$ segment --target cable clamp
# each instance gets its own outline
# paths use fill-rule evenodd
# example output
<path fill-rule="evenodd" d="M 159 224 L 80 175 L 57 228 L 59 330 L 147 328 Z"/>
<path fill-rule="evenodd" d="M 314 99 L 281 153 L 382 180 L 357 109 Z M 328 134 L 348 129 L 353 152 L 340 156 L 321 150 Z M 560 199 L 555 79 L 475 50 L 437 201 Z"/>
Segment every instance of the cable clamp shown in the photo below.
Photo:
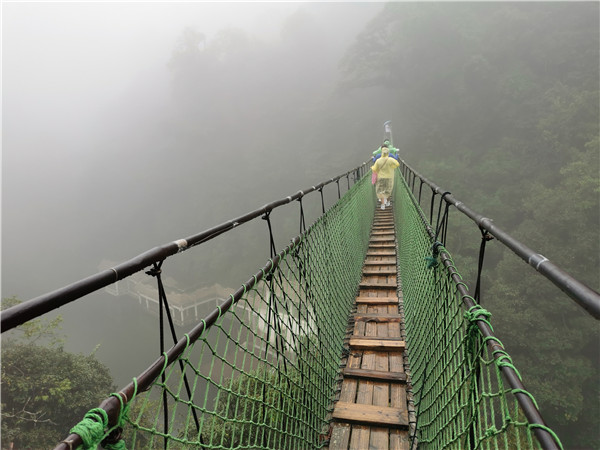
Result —
<path fill-rule="evenodd" d="M 157 267 L 154 267 L 149 270 L 145 272 L 148 275 L 155 277 L 161 274 L 162 272 L 162 270 L 161 269 Z"/>
<path fill-rule="evenodd" d="M 539 267 L 545 262 L 549 261 L 549 259 L 544 256 L 540 254 L 534 254 L 529 257 L 528 263 L 537 270 L 539 270 Z"/>
<path fill-rule="evenodd" d="M 173 242 L 178 247 L 178 251 L 180 252 L 186 249 L 188 245 L 187 241 L 184 239 L 180 239 Z"/>

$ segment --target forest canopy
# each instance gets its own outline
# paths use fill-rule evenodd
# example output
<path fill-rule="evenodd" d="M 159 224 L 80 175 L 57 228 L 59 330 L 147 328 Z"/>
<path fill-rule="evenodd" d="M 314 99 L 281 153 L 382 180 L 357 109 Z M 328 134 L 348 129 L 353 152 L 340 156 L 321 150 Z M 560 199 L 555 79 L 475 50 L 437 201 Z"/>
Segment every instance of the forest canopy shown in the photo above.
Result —
<path fill-rule="evenodd" d="M 600 289 L 599 73 L 600 11 L 598 2 L 392 2 L 375 5 L 370 2 L 347 2 L 342 18 L 336 2 L 305 3 L 284 23 L 278 40 L 266 42 L 241 29 L 228 28 L 211 35 L 195 28 L 185 28 L 162 63 L 169 70 L 171 94 L 163 108 L 146 107 L 157 92 L 167 89 L 145 79 L 106 114 L 111 116 L 86 143 L 76 137 L 74 124 L 65 140 L 94 154 L 94 161 L 78 174 L 79 189 L 50 182 L 38 189 L 13 181 L 12 191 L 31 191 L 28 204 L 15 194 L 9 223 L 13 238 L 4 241 L 15 261 L 23 256 L 23 241 L 38 253 L 13 268 L 12 277 L 21 280 L 21 289 L 34 283 L 30 274 L 53 283 L 96 265 L 100 258 L 123 260 L 152 246 L 204 230 L 357 166 L 381 144 L 381 124 L 390 119 L 394 127 L 394 144 L 411 166 L 594 289 Z M 485 262 L 482 287 L 482 305 L 491 311 L 493 327 L 514 360 L 547 421 L 568 448 L 600 448 L 599 362 L 599 326 L 582 309 L 493 240 Z M 52 411 L 65 407 L 66 389 L 75 384 L 90 392 L 73 394 L 78 408 L 61 413 L 60 436 L 111 391 L 108 375 L 94 357 L 66 353 L 61 344 L 46 337 L 44 350 L 28 340 L 3 341 L 3 415 L 2 439 L 36 447 L 36 443 L 16 441 L 35 426 L 43 436 Z M 186 271 L 195 284 L 238 286 L 269 257 L 267 235 L 263 238 L 227 235 L 227 243 L 204 247 L 200 257 L 174 276 Z M 479 230 L 454 219 L 459 215 L 452 209 L 448 247 L 471 286 L 476 271 Z M 56 396 L 33 394 L 35 405 L 19 394 L 22 371 L 35 378 L 55 359 L 70 370 L 43 381 Z M 40 249 L 53 245 L 57 254 L 71 247 L 93 257 L 84 264 L 59 257 L 64 267 L 49 258 L 39 271 L 32 268 Z M 35 231 L 20 235 L 16 231 L 43 215 L 53 238 Z M 12 217 L 32 201 L 39 202 L 20 222 Z M 220 161 L 228 155 L 233 179 L 223 177 Z M 289 235 L 278 229 L 276 237 L 286 241 L 297 234 L 296 216 Z M 18 415 L 23 411 L 38 413 L 36 424 Z M 27 131 L 28 137 L 39 137 L 48 155 L 44 134 Z M 19 144 L 15 154 L 27 149 L 27 144 Z M 16 140 L 14 126 L 7 135 Z M 21 365 L 10 364 L 23 356 Z"/>
<path fill-rule="evenodd" d="M 474 208 L 596 290 L 600 288 L 598 271 L 600 250 L 599 76 L 599 3 L 479 3 L 389 3 L 361 34 L 341 62 L 343 77 L 339 88 L 341 92 L 368 91 L 385 98 L 385 104 L 395 112 L 395 138 L 409 164 Z M 486 261 L 483 302 L 493 314 L 493 324 L 540 405 L 540 409 L 567 447 L 600 447 L 598 388 L 599 370 L 599 326 L 551 284 L 523 266 L 515 256 L 506 252 L 493 255 Z M 466 226 L 457 225 L 449 250 L 457 249 L 460 263 L 472 272 L 476 265 L 477 239 L 458 238 Z"/>

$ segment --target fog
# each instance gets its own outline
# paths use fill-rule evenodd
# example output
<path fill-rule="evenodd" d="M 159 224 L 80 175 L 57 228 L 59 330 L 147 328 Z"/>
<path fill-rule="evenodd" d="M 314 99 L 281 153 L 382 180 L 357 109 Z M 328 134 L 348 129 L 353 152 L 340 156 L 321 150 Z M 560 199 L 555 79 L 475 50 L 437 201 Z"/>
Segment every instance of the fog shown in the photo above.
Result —
<path fill-rule="evenodd" d="M 3 12 L 2 267 L 2 296 L 27 300 L 96 273 L 102 264 L 121 262 L 155 246 L 194 234 L 349 170 L 364 161 L 381 136 L 378 128 L 358 142 L 344 135 L 332 112 L 322 107 L 335 92 L 340 58 L 367 22 L 383 7 L 376 3 L 163 3 L 4 3 Z M 202 262 L 180 262 L 169 275 L 194 285 L 221 284 L 235 289 L 268 260 L 268 234 L 264 223 L 247 226 L 239 235 L 195 251 Z M 100 343 L 99 356 L 114 370 L 116 349 L 129 354 L 126 347 L 105 337 L 107 329 L 118 328 L 110 306 L 127 308 L 126 301 L 101 293 L 60 309 L 68 350 L 90 352 Z M 182 67 L 202 53 L 209 54 L 204 79 L 187 79 Z M 235 265 L 236 250 L 250 240 L 255 242 L 248 251 L 253 257 Z M 295 225 L 274 230 L 282 245 L 294 236 Z M 329 137 L 321 144 L 314 141 L 314 131 L 302 128 L 316 125 Z M 328 146 L 332 142 L 340 142 L 343 153 L 335 155 Z M 298 208 L 272 218 L 285 223 Z M 99 318 L 98 330 L 85 320 L 92 315 Z M 115 373 L 120 382 L 135 374 Z M 297 122 L 314 109 L 310 122 Z M 145 326 L 156 327 L 156 318 L 150 317 Z M 158 349 L 152 345 L 147 353 L 155 355 Z M 190 44 L 190 36 L 203 38 Z"/>
<path fill-rule="evenodd" d="M 268 192 L 252 192 L 252 184 L 261 185 L 260 180 L 269 170 L 269 158 L 282 154 L 282 147 L 291 145 L 285 131 L 274 129 L 269 136 L 250 135 L 244 130 L 249 125 L 270 129 L 269 123 L 238 114 L 249 96 L 281 96 L 278 86 L 256 86 L 257 80 L 246 80 L 235 97 L 225 105 L 205 104 L 201 121 L 195 122 L 173 100 L 172 74 L 167 65 L 185 28 L 193 28 L 204 34 L 208 43 L 222 30 L 238 29 L 267 46 L 279 46 L 282 57 L 286 52 L 281 35 L 285 20 L 299 11 L 328 28 L 333 21 L 340 23 L 328 51 L 319 61 L 297 54 L 275 60 L 280 66 L 289 66 L 293 60 L 312 63 L 297 73 L 297 79 L 282 80 L 282 87 L 293 87 L 312 72 L 324 73 L 310 88 L 326 95 L 332 87 L 333 73 L 343 48 L 339 41 L 349 42 L 365 20 L 377 11 L 378 5 L 305 5 L 294 3 L 186 3 L 179 4 L 143 3 L 114 3 L 8 4 L 4 6 L 4 58 L 3 225 L 4 295 L 30 296 L 85 274 L 94 268 L 77 262 L 80 270 L 40 284 L 35 282 L 71 258 L 101 259 L 100 251 L 112 242 L 119 248 L 130 240 L 141 243 L 113 256 L 122 258 L 168 240 L 194 233 L 323 180 L 299 173 L 293 184 L 274 187 Z M 240 186 L 253 199 L 216 198 L 217 189 L 205 171 L 214 172 L 215 155 L 226 151 L 245 159 L 228 164 L 226 184 Z M 165 209 L 160 215 L 180 214 L 191 207 L 208 215 L 197 222 L 177 223 L 146 238 L 136 225 L 153 221 L 158 210 Z M 207 128 L 196 142 L 176 128 L 185 121 L 187 127 Z M 182 172 L 197 179 L 186 181 L 186 188 L 193 187 L 196 205 L 190 205 L 191 192 L 175 185 Z M 246 158 L 265 158 L 262 171 L 247 172 Z M 297 102 L 281 101 L 277 115 L 283 118 L 299 106 Z M 356 153 L 327 178 L 350 169 L 361 161 Z M 221 105 L 229 110 L 217 120 L 210 118 Z M 251 146 L 266 150 L 260 155 L 246 154 Z M 132 224 L 121 219 L 133 216 L 141 222 Z M 254 75 L 277 68 L 264 67 Z M 220 213 L 211 216 L 215 203 Z M 268 110 L 264 112 L 265 120 L 272 120 Z M 305 149 L 322 153 L 323 148 Z M 190 164 L 198 165 L 187 173 Z M 262 100 L 267 107 L 273 102 Z"/>
<path fill-rule="evenodd" d="M 30 299 L 71 283 L 165 243 L 192 235 L 348 171 L 365 161 L 382 140 L 382 123 L 393 120 L 394 142 L 407 162 L 427 177 L 589 286 L 598 289 L 599 222 L 598 181 L 599 13 L 595 2 L 267 2 L 127 3 L 113 2 L 33 3 L 2 3 L 2 296 Z M 598 388 L 598 324 L 545 280 L 534 280 L 517 259 L 491 241 L 483 276 L 484 305 L 493 313 L 498 332 L 524 374 L 550 422 L 580 447 L 597 443 L 598 406 L 585 403 Z M 54 311 L 63 316 L 67 350 L 88 353 L 94 351 L 111 370 L 119 387 L 141 372 L 158 354 L 157 319 L 131 298 L 102 291 Z M 269 236 L 265 221 L 259 220 L 166 261 L 163 272 L 182 290 L 218 285 L 235 290 L 269 259 Z M 462 217 L 451 229 L 448 247 L 471 286 L 475 280 L 481 235 L 478 229 Z M 297 202 L 272 213 L 276 249 L 281 250 L 299 231 Z M 320 211 L 320 198 L 315 196 L 305 204 L 309 225 Z M 338 196 L 335 188 L 325 190 L 327 208 Z M 544 374 L 561 370 L 561 376 L 547 381 Z M 584 370 L 568 370 L 568 357 Z M 560 352 L 551 343 L 561 338 Z"/>

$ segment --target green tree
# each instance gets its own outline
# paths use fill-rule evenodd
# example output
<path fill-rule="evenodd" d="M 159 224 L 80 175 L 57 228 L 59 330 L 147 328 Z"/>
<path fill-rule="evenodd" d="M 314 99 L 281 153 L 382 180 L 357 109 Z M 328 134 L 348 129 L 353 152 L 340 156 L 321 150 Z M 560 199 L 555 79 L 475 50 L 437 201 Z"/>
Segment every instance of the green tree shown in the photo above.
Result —
<path fill-rule="evenodd" d="M 420 172 L 527 244 L 594 289 L 599 289 L 599 139 L 599 5 L 595 3 L 482 3 L 391 3 L 365 28 L 342 62 L 343 77 L 339 87 L 347 97 L 350 92 L 383 92 L 388 118 L 402 118 L 395 137 L 407 161 Z M 524 376 L 524 383 L 538 400 L 542 414 L 568 447 L 598 448 L 600 440 L 598 417 L 599 326 L 550 282 L 539 276 L 508 251 L 505 255 L 492 254 L 500 244 L 489 243 L 484 271 L 483 305 L 493 313 L 493 326 Z M 449 245 L 459 268 L 472 278 L 473 270 L 463 268 L 462 262 L 475 264 L 480 235 L 476 227 L 467 240 L 464 224 L 450 224 L 449 242 L 460 244 L 459 250 Z M 451 221 L 460 214 L 451 212 Z"/>
<path fill-rule="evenodd" d="M 69 434 L 70 428 L 80 421 L 88 410 L 95 407 L 115 389 L 109 369 L 97 359 L 93 353 L 89 355 L 75 354 L 65 351 L 62 342 L 57 333 L 61 321 L 60 317 L 53 320 L 35 319 L 12 331 L 10 336 L 3 336 L 1 370 L 1 416 L 2 448 L 50 448 Z M 3 300 L 3 308 L 16 304 L 18 300 L 12 298 Z"/>
<path fill-rule="evenodd" d="M 523 373 L 528 386 L 536 397 L 542 411 L 567 445 L 585 445 L 596 449 L 600 444 L 599 436 L 594 433 L 581 433 L 576 437 L 570 430 L 574 427 L 590 430 L 599 430 L 599 413 L 598 396 L 599 360 L 598 325 L 545 279 L 540 278 L 531 268 L 526 279 L 520 275 L 524 268 L 513 255 L 507 254 L 496 268 L 496 278 L 488 292 L 497 330 Z M 597 276 L 599 245 L 597 225 L 600 221 L 597 200 L 600 194 L 600 182 L 598 173 L 599 155 L 597 151 L 586 151 L 579 154 L 561 170 L 558 186 L 547 186 L 536 182 L 524 199 L 524 206 L 531 213 L 514 232 L 519 238 L 554 261 L 559 259 L 566 262 L 579 279 L 595 289 L 599 289 Z M 598 148 L 598 137 L 588 143 L 587 147 Z M 545 375 L 551 373 L 560 374 L 560 381 Z"/>

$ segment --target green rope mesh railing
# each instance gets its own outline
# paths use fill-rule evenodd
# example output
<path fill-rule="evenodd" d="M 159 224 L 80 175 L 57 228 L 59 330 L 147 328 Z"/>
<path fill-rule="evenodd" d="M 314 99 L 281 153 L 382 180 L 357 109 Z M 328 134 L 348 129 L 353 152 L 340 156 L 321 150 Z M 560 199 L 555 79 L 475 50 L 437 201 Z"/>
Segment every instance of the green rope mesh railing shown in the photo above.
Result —
<path fill-rule="evenodd" d="M 502 372 L 510 368 L 510 373 L 520 377 L 509 356 L 498 339 L 492 335 L 484 336 L 481 330 L 482 323 L 491 330 L 490 313 L 479 306 L 470 296 L 447 250 L 436 239 L 436 235 L 405 180 L 398 173 L 394 210 L 397 230 L 399 271 L 402 281 L 407 347 L 417 420 L 417 440 L 420 448 L 478 448 L 493 449 L 562 448 L 558 439 L 551 430 L 540 423 L 531 423 L 519 402 L 521 396 L 534 403 L 533 397 L 525 389 L 512 387 Z M 540 444 L 540 439 L 550 441 Z"/>
<path fill-rule="evenodd" d="M 306 231 L 301 222 L 301 234 L 277 255 L 271 240 L 271 258 L 266 265 L 127 387 L 107 399 L 71 430 L 81 439 L 62 441 L 71 449 L 81 440 L 84 448 L 95 448 L 100 443 L 106 449 L 128 448 L 273 449 L 319 448 L 324 447 L 344 352 L 343 343 L 361 276 L 375 204 L 372 186 L 364 175 L 341 199 Z M 399 273 L 401 277 L 407 348 L 406 353 L 416 419 L 411 428 L 411 440 L 421 448 L 515 449 L 562 448 L 558 437 L 544 425 L 533 397 L 522 385 L 519 373 L 500 341 L 494 335 L 489 312 L 479 306 L 469 292 L 442 241 L 447 230 L 447 207 L 442 221 L 439 210 L 436 231 L 431 227 L 433 208 L 428 221 L 407 183 L 398 173 L 394 211 L 397 230 Z M 160 286 L 160 263 L 153 267 Z"/>
<path fill-rule="evenodd" d="M 203 329 L 196 341 L 190 338 L 191 332 L 179 342 L 184 348 L 174 363 L 167 351 L 158 362 L 162 367 L 150 388 L 130 398 L 121 425 L 124 430 L 109 442 L 124 442 L 127 448 L 213 449 L 238 448 L 318 448 L 325 445 L 329 416 L 338 376 L 348 318 L 358 289 L 374 210 L 374 199 L 369 179 L 363 176 L 336 204 L 218 308 L 212 327 L 206 318 L 200 325 Z M 192 392 L 188 396 L 186 384 Z"/>

